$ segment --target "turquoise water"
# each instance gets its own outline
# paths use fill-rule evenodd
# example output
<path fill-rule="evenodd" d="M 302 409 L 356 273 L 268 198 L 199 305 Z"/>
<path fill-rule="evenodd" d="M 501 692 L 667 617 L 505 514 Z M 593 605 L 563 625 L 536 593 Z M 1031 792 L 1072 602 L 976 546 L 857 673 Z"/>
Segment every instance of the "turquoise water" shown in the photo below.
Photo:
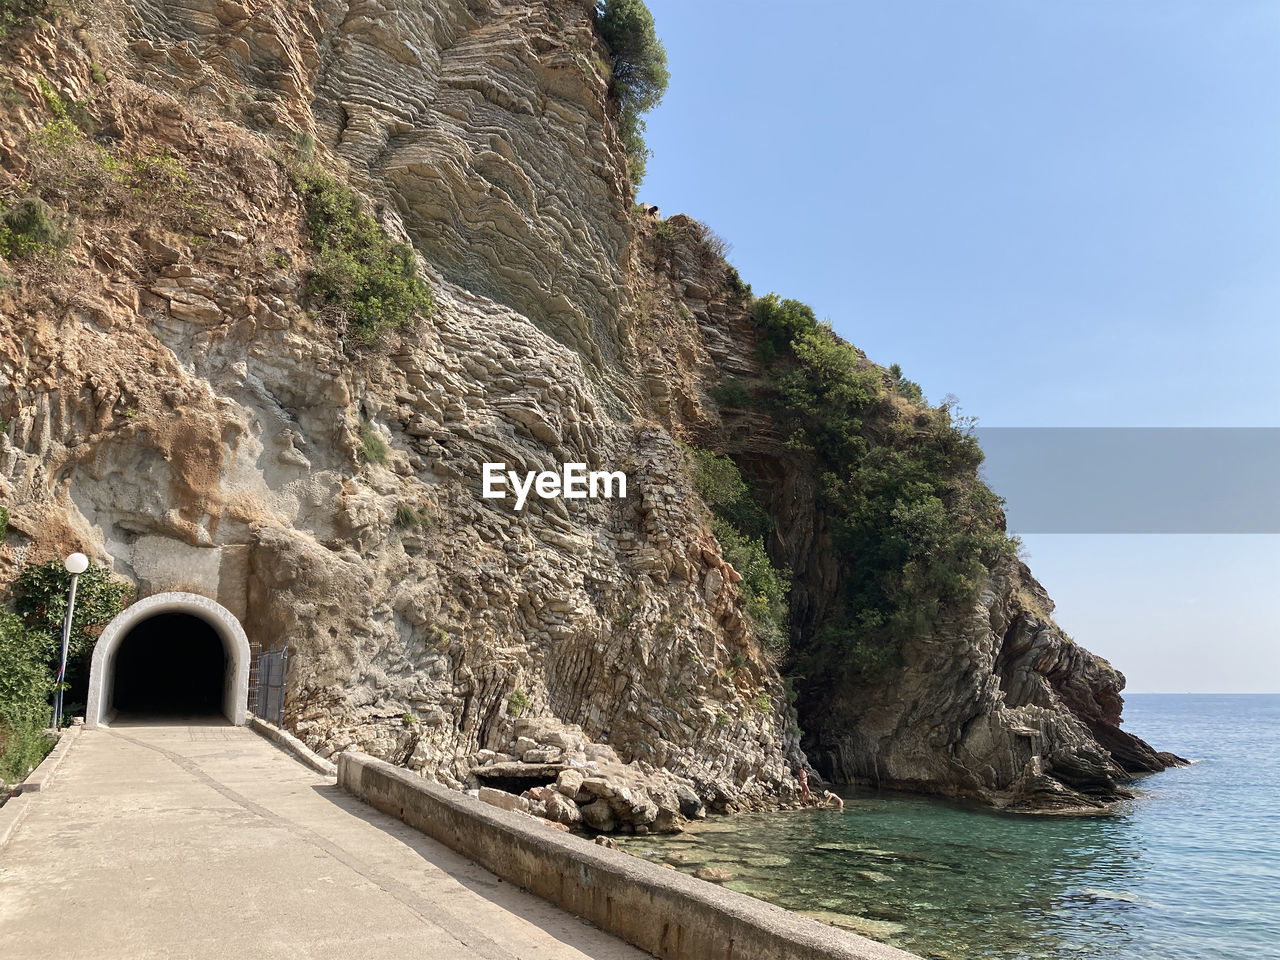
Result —
<path fill-rule="evenodd" d="M 1041 818 L 1001 815 L 913 797 L 846 794 L 846 810 L 750 815 L 710 822 L 697 832 L 672 838 L 632 838 L 625 845 L 630 852 L 692 872 L 706 865 L 728 869 L 735 877 L 724 885 L 862 932 L 928 957 L 973 960 L 1076 958 L 1082 960 L 1257 960 L 1280 957 L 1280 696 L 1134 695 L 1126 698 L 1126 728 L 1157 745 L 1199 762 L 1138 780 L 1138 799 L 1113 817 Z"/>

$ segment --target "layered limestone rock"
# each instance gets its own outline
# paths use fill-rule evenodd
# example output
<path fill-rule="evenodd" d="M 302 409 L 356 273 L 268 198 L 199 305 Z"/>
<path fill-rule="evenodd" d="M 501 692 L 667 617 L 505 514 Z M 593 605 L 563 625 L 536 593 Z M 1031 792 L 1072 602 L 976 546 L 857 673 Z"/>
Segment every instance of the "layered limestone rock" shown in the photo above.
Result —
<path fill-rule="evenodd" d="M 395 209 L 418 249 L 446 280 L 514 309 L 595 365 L 618 361 L 625 286 L 622 269 L 630 243 L 629 194 L 623 148 L 607 118 L 607 73 L 590 19 L 595 2 L 509 3 L 492 0 L 383 0 L 377 3 L 252 4 L 215 0 L 190 3 L 138 0 L 131 48 L 150 85 L 188 97 L 201 97 L 239 113 L 250 127 L 299 130 L 329 147 L 377 197 Z"/>

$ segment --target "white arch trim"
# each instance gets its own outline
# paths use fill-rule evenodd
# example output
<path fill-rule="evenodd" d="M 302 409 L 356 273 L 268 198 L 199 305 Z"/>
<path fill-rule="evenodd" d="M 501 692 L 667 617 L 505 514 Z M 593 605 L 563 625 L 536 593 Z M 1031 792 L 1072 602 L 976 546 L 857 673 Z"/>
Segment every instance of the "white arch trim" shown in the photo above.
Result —
<path fill-rule="evenodd" d="M 112 702 L 116 655 L 119 646 L 134 626 L 156 615 L 168 613 L 183 613 L 196 616 L 210 625 L 221 639 L 226 655 L 226 671 L 223 681 L 223 713 L 232 724 L 243 725 L 246 721 L 250 651 L 247 638 L 237 618 L 223 606 L 203 596 L 182 592 L 167 592 L 153 595 L 131 605 L 111 620 L 99 638 L 92 654 L 85 725 L 90 728 L 107 725 L 115 712 Z"/>

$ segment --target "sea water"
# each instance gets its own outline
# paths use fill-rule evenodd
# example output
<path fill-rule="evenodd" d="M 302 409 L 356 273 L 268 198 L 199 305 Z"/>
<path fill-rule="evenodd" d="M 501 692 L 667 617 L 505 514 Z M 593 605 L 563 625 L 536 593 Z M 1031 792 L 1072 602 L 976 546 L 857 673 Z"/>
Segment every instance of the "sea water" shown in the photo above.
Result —
<path fill-rule="evenodd" d="M 1135 781 L 1136 799 L 1111 816 L 1043 817 L 996 813 L 918 797 L 848 791 L 845 812 L 822 810 L 714 819 L 687 834 L 666 838 L 631 838 L 625 844 L 627 851 L 692 872 L 707 865 L 731 872 L 726 886 L 930 957 L 972 960 L 1071 958 L 1090 960 L 1259 960 L 1280 957 L 1280 696 L 1132 695 L 1126 698 L 1125 728 L 1157 746 L 1197 761 Z"/>

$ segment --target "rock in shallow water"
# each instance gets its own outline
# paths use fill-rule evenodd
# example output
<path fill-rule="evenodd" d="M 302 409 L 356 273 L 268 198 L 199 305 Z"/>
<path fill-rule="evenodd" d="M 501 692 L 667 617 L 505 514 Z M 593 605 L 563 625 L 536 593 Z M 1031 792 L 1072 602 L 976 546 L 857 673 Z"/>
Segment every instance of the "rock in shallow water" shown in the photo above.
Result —
<path fill-rule="evenodd" d="M 700 879 L 711 882 L 719 883 L 723 883 L 734 878 L 733 872 L 723 867 L 709 866 L 703 866 L 696 870 L 694 875 Z"/>

